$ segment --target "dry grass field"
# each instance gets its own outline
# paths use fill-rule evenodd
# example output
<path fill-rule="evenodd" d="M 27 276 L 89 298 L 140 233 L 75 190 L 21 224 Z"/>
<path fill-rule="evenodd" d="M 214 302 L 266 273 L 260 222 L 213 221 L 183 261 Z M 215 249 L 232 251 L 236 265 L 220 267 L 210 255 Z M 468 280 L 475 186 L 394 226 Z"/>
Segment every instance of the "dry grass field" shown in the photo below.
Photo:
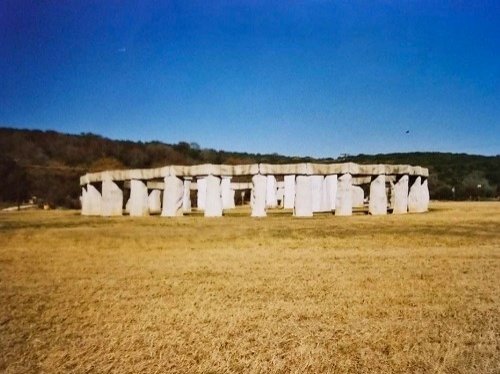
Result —
<path fill-rule="evenodd" d="M 500 203 L 432 203 L 429 214 L 376 217 L 358 215 L 351 217 L 318 216 L 311 219 L 299 219 L 277 214 L 261 220 L 243 216 L 208 219 L 194 216 L 175 219 L 145 217 L 87 218 L 75 211 L 21 212 L 0 214 L 0 372 L 13 373 L 35 372 L 187 373 L 347 373 L 500 373 Z"/>

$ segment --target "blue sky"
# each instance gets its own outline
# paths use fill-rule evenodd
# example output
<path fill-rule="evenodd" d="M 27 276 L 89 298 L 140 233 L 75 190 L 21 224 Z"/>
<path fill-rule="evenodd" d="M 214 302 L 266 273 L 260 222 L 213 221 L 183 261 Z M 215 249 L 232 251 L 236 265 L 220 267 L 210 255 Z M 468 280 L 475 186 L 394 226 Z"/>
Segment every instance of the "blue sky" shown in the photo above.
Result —
<path fill-rule="evenodd" d="M 419 151 L 463 152 L 488 155 L 500 153 L 500 2 L 470 1 L 199 1 L 35 1 L 5 0 L 0 3 L 0 125 L 53 130 L 73 133 L 92 132 L 118 139 L 198 142 L 203 147 L 239 151 L 322 157 L 350 154 Z"/>

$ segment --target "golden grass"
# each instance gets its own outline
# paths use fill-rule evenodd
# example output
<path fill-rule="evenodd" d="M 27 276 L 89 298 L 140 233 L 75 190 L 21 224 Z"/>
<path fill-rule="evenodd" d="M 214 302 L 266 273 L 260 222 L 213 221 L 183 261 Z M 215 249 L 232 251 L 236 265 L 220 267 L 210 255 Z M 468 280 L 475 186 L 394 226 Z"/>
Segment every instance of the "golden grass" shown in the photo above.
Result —
<path fill-rule="evenodd" d="M 0 213 L 0 371 L 11 373 L 28 372 L 201 373 L 242 372 L 284 373 L 351 372 L 375 372 L 500 373 L 500 203 L 433 203 L 429 214 L 378 217 L 364 216 L 342 217 L 320 216 L 306 220 L 276 214 L 262 220 L 248 217 L 226 217 L 219 219 L 184 217 L 179 219 L 118 217 L 109 219 L 81 217 L 74 211 Z"/>

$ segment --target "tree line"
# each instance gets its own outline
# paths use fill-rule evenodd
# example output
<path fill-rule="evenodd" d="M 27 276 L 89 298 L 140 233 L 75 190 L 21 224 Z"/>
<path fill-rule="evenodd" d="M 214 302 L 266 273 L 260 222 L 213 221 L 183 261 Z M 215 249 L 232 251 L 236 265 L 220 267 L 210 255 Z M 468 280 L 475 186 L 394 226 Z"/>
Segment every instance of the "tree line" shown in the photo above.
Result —
<path fill-rule="evenodd" d="M 432 199 L 473 199 L 498 197 L 500 193 L 500 156 L 485 156 L 462 154 L 427 152 L 366 155 L 362 154 L 354 156 L 347 155 L 337 158 L 328 158 L 294 157 L 275 154 L 255 154 L 243 152 L 233 152 L 203 148 L 199 144 L 191 142 L 180 142 L 176 144 L 167 144 L 159 141 L 137 142 L 110 139 L 91 133 L 84 133 L 77 135 L 65 134 L 53 131 L 29 130 L 0 127 L 0 202 L 20 203 L 33 196 L 46 203 L 56 206 L 79 208 L 79 176 L 85 173 L 112 169 L 157 167 L 173 164 L 193 165 L 202 163 L 227 164 L 264 163 L 324 162 L 386 163 L 419 165 L 430 168 L 429 186 Z"/>

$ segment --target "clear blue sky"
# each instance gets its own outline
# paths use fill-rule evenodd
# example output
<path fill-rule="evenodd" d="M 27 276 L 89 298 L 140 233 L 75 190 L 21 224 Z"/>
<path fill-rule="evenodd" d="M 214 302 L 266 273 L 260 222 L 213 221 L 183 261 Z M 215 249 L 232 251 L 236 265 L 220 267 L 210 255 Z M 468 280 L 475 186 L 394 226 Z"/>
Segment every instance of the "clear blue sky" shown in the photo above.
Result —
<path fill-rule="evenodd" d="M 491 155 L 500 153 L 500 1 L 262 1 L 37 1 L 3 0 L 0 4 L 0 124 L 6 126 L 55 130 L 72 133 L 91 132 L 118 139 L 198 142 L 202 147 L 249 152 L 275 152 L 288 155 L 337 156 L 342 153 L 376 153 L 416 151 L 448 151 Z"/>

